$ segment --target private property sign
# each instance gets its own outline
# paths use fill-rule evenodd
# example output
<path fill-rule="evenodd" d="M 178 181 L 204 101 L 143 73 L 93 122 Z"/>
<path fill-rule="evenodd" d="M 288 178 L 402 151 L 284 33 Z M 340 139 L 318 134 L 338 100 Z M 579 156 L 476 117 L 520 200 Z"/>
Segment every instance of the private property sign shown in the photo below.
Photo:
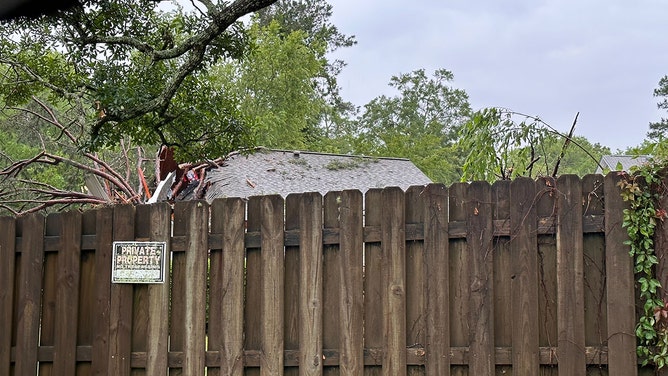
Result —
<path fill-rule="evenodd" d="M 112 264 L 112 283 L 164 283 L 165 279 L 165 265 L 166 243 L 162 242 L 117 241 L 113 243 Z"/>

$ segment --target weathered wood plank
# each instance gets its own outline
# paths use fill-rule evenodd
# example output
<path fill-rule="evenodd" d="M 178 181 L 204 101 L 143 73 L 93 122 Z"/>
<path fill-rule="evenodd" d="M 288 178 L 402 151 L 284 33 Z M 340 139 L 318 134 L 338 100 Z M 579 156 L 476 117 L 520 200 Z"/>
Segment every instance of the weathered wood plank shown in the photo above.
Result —
<path fill-rule="evenodd" d="M 95 295 L 93 313 L 94 318 L 91 369 L 92 374 L 98 376 L 107 375 L 109 368 L 110 340 L 111 282 L 111 260 L 113 236 L 113 221 L 114 209 L 110 207 L 104 207 L 95 209 Z"/>
<path fill-rule="evenodd" d="M 563 175 L 557 179 L 557 264 L 558 304 L 557 308 L 559 375 L 567 375 L 574 376 L 586 374 L 586 362 L 584 350 L 585 344 L 583 268 L 582 207 L 582 191 L 580 179 L 573 175 Z"/>
<path fill-rule="evenodd" d="M 284 329 L 283 325 L 284 313 L 283 309 L 284 279 L 284 200 L 279 196 L 263 196 L 260 201 L 261 209 L 261 236 L 262 282 L 262 358 L 260 371 L 262 376 L 268 376 L 283 375 L 284 369 L 284 359 L 283 355 L 284 345 L 283 338 Z"/>
<path fill-rule="evenodd" d="M 61 245 L 58 256 L 57 291 L 56 298 L 54 364 L 54 375 L 74 375 L 76 362 L 75 356 L 77 336 L 72 334 L 77 333 L 79 286 L 80 276 L 80 262 L 81 254 L 80 241 L 82 230 L 82 222 L 81 213 L 77 211 L 63 212 L 60 218 L 61 224 L 60 234 L 61 238 Z"/>
<path fill-rule="evenodd" d="M 322 328 L 323 296 L 322 270 L 323 264 L 322 235 L 323 219 L 322 196 L 317 193 L 305 193 L 300 196 L 299 209 L 299 227 L 301 231 L 300 244 L 300 253 L 299 314 L 301 327 L 300 332 L 300 357 L 301 363 L 299 369 L 300 376 L 312 376 L 321 375 L 323 370 L 322 355 Z"/>
<path fill-rule="evenodd" d="M 556 198 L 558 193 L 555 179 L 551 177 L 541 177 L 536 180 L 536 190 L 535 203 L 538 219 L 537 223 L 538 231 L 537 241 L 539 282 L 539 343 L 541 347 L 556 348 L 558 335 L 557 320 L 557 272 L 556 229 Z M 550 365 L 549 367 L 541 366 L 541 375 L 550 376 L 558 374 L 558 370 Z M 541 232 L 541 228 L 545 228 L 546 222 L 550 224 L 549 231 Z M 550 355 L 556 359 L 556 350 Z M 541 217 L 547 220 L 542 222 Z"/>
<path fill-rule="evenodd" d="M 56 329 L 56 303 L 57 295 L 58 267 L 59 249 L 61 245 L 60 241 L 58 243 L 54 243 L 51 252 L 45 252 L 44 256 L 42 276 L 42 298 L 40 324 L 39 342 L 40 350 L 44 345 L 54 349 L 56 339 L 55 335 Z M 62 213 L 52 213 L 46 217 L 44 234 L 47 236 L 56 236 L 60 239 L 60 233 L 62 229 L 61 221 Z M 54 375 L 53 370 L 53 355 L 49 361 L 43 361 L 39 359 L 38 371 L 41 376 L 49 376 Z"/>
<path fill-rule="evenodd" d="M 18 297 L 18 318 L 16 352 L 20 355 L 15 362 L 15 376 L 33 376 L 37 374 L 37 355 L 38 351 L 41 301 L 41 289 L 44 248 L 43 241 L 45 224 L 43 215 L 36 213 L 21 218 L 23 233 L 23 252 L 21 256 L 19 290 Z"/>
<path fill-rule="evenodd" d="M 109 361 L 107 374 L 110 374 L 122 376 L 129 375 L 131 370 L 131 338 L 133 303 L 133 288 L 131 284 L 111 284 L 109 331 L 109 352 L 108 359 Z M 134 241 L 135 209 L 132 205 L 121 205 L 114 208 L 113 219 L 113 240 L 118 241 Z"/>
<path fill-rule="evenodd" d="M 338 241 L 334 244 L 323 245 L 323 303 L 325 307 L 338 307 L 341 301 L 341 296 L 340 292 L 342 283 L 340 270 L 342 263 L 342 256 Z M 340 347 L 342 334 L 341 331 L 341 314 L 340 309 L 327 309 L 323 311 L 323 348 L 335 349 Z M 340 225 L 340 217 L 341 191 L 333 191 L 326 194 L 324 198 L 324 231 L 333 228 L 338 228 Z M 338 367 L 324 367 L 323 374 L 327 376 L 340 374 Z M 328 359 L 323 359 L 324 364 Z"/>
<path fill-rule="evenodd" d="M 451 347 L 469 347 L 469 326 L 471 325 L 470 316 L 469 281 L 471 273 L 470 266 L 472 256 L 467 250 L 466 238 L 456 238 L 449 241 L 449 265 L 450 304 L 449 309 L 450 320 L 449 324 Z M 454 221 L 466 223 L 467 212 L 466 207 L 466 194 L 468 187 L 468 183 L 457 183 L 450 186 L 448 199 L 449 219 L 449 225 Z M 456 376 L 463 376 L 469 374 L 468 366 L 459 366 L 463 364 L 468 364 L 468 352 L 466 352 L 466 363 L 461 363 L 451 368 L 451 375 Z"/>
<path fill-rule="evenodd" d="M 340 226 L 343 230 L 340 237 L 340 244 L 341 264 L 339 269 L 340 277 L 340 300 L 339 304 L 341 361 L 340 362 L 340 375 L 345 376 L 362 375 L 364 368 L 363 293 L 363 237 L 362 194 L 355 190 L 347 190 L 340 193 L 340 203 L 338 207 L 340 215 Z"/>
<path fill-rule="evenodd" d="M 375 242 L 373 243 L 365 243 L 364 290 L 364 349 L 384 347 L 383 318 L 386 312 L 383 303 L 383 277 L 382 273 L 383 255 L 380 243 Z M 380 228 L 382 216 L 382 207 L 381 198 L 382 190 L 378 189 L 370 189 L 365 196 L 365 226 L 377 226 Z M 372 376 L 380 375 L 381 371 L 380 367 L 365 367 L 365 376 Z M 378 361 L 379 365 L 382 361 L 382 354 Z"/>
<path fill-rule="evenodd" d="M 450 300 L 449 271 L 448 204 L 448 188 L 441 184 L 430 184 L 423 190 L 424 222 L 424 267 L 425 273 L 422 281 L 425 285 L 425 352 L 425 372 L 427 376 L 450 376 L 450 330 L 449 326 L 450 318 L 449 310 Z"/>
<path fill-rule="evenodd" d="M 183 206 L 175 207 L 173 211 L 173 233 L 174 237 L 178 236 L 183 238 L 183 252 L 172 252 L 171 259 L 171 274 L 170 279 L 171 283 L 170 304 L 170 335 L 169 348 L 170 352 L 177 352 L 184 353 L 185 343 L 185 325 L 186 309 L 185 302 L 186 288 L 185 279 L 187 278 L 186 269 L 186 255 L 187 243 L 188 217 L 177 213 L 177 209 L 183 210 Z M 184 374 L 182 368 L 184 361 L 182 356 L 176 368 L 170 365 L 169 376 L 180 376 Z"/>
<path fill-rule="evenodd" d="M 495 236 L 493 240 L 493 285 L 494 289 L 493 300 L 494 324 L 494 346 L 499 347 L 511 347 L 513 334 L 513 310 L 512 293 L 513 271 L 512 253 L 509 246 L 513 239 L 509 236 L 496 236 L 497 230 L 495 225 L 494 230 Z M 510 229 L 510 192 L 511 180 L 500 180 L 493 183 L 491 188 L 492 220 L 494 224 L 499 223 Z M 496 364 L 495 371 L 497 375 L 504 375 L 512 372 L 512 368 L 508 365 L 502 365 Z"/>
<path fill-rule="evenodd" d="M 405 272 L 406 326 L 406 337 L 403 344 L 408 348 L 422 346 L 426 343 L 425 330 L 425 310 L 426 304 L 425 297 L 424 240 L 406 240 L 404 234 L 405 246 Z M 425 210 L 422 197 L 425 186 L 412 186 L 405 191 L 405 207 L 404 211 L 405 225 L 410 224 L 424 223 L 424 214 Z M 424 375 L 424 370 L 422 366 L 408 365 L 407 375 Z"/>
<path fill-rule="evenodd" d="M 583 233 L 583 290 L 585 334 L 585 346 L 606 346 L 608 341 L 607 320 L 606 278 L 605 271 L 605 233 Z M 603 191 L 604 187 L 603 176 L 594 174 L 587 174 L 581 178 L 582 194 L 583 218 L 589 215 L 604 216 L 603 200 Z M 601 367 L 605 365 L 604 358 L 598 359 L 587 359 L 587 365 L 598 361 Z M 595 367 L 588 367 L 588 374 L 596 373 Z"/>
<path fill-rule="evenodd" d="M 301 326 L 300 307 L 300 287 L 301 273 L 300 262 L 301 254 L 299 244 L 288 246 L 286 240 L 285 253 L 284 295 L 284 350 L 297 353 L 300 353 L 300 330 Z M 300 231 L 300 206 L 301 194 L 291 194 L 286 197 L 285 228 L 287 233 L 290 231 Z M 289 367 L 286 363 L 284 373 L 287 376 L 297 376 L 300 372 L 300 367 Z"/>
<path fill-rule="evenodd" d="M 467 247 L 471 257 L 469 286 L 470 300 L 470 344 L 469 373 L 476 375 L 493 375 L 495 370 L 494 353 L 493 266 L 493 232 L 491 194 L 491 186 L 485 182 L 474 182 L 469 185 L 467 192 L 467 201 L 465 206 L 468 224 Z"/>
<path fill-rule="evenodd" d="M 13 318 L 16 256 L 15 248 L 16 230 L 16 219 L 6 216 L 0 218 L 0 260 L 4 260 L 0 265 L 0 333 L 4 333 L 0 338 L 0 374 L 10 375 L 10 356 L 12 344 L 12 331 L 14 327 Z"/>
<path fill-rule="evenodd" d="M 132 353 L 137 351 L 146 352 L 148 347 L 149 303 L 148 284 L 133 284 L 133 303 L 132 324 L 131 341 Z M 135 207 L 135 228 L 134 239 L 138 241 L 144 241 L 149 240 L 150 234 L 150 206 L 146 205 L 140 205 Z M 145 367 L 139 368 L 131 366 L 131 376 L 143 376 L 147 375 Z"/>
<path fill-rule="evenodd" d="M 149 220 L 150 226 L 149 241 L 166 242 L 166 253 L 160 256 L 164 258 L 165 271 L 164 282 L 160 284 L 152 284 L 147 286 L 148 294 L 147 309 L 148 315 L 147 338 L 147 354 L 146 375 L 167 375 L 168 367 L 169 321 L 170 277 L 169 269 L 170 263 L 170 247 L 169 242 L 171 234 L 171 217 L 172 211 L 168 202 L 150 205 Z"/>
<path fill-rule="evenodd" d="M 381 221 L 382 235 L 383 271 L 383 302 L 386 310 L 384 315 L 385 351 L 382 371 L 385 376 L 406 375 L 406 355 L 405 351 L 406 331 L 406 284 L 405 267 L 406 261 L 404 224 L 405 226 L 405 198 L 402 190 L 395 187 L 384 188 L 381 195 L 381 209 L 382 217 Z"/>
<path fill-rule="evenodd" d="M 82 240 L 86 237 L 95 237 L 96 223 L 96 213 L 93 209 L 82 212 L 82 233 L 79 239 L 81 243 L 80 280 L 79 285 L 79 297 L 77 305 L 78 314 L 76 348 L 76 355 L 77 359 L 76 368 L 76 375 L 84 376 L 88 376 L 92 375 L 92 369 L 91 358 L 84 362 L 79 360 L 80 355 L 80 348 L 85 347 L 92 349 L 92 345 L 94 340 L 95 326 L 98 325 L 94 315 L 95 309 L 96 292 L 95 277 L 96 279 L 95 258 L 95 247 L 94 242 L 90 242 L 85 248 Z"/>
<path fill-rule="evenodd" d="M 510 200 L 511 209 L 510 214 L 511 237 L 510 248 L 513 268 L 512 275 L 512 304 L 513 320 L 512 325 L 513 375 L 536 375 L 539 371 L 539 305 L 538 288 L 539 284 L 536 221 L 536 208 L 535 204 L 536 194 L 536 183 L 530 178 L 519 178 L 511 183 Z"/>
<path fill-rule="evenodd" d="M 262 331 L 263 309 L 262 307 L 263 287 L 262 253 L 259 242 L 257 248 L 246 246 L 246 288 L 244 314 L 244 349 L 256 351 L 261 354 L 262 346 Z M 259 233 L 262 226 L 261 213 L 262 208 L 260 196 L 249 197 L 248 205 L 247 222 L 247 231 L 256 231 Z M 260 375 L 260 365 L 259 361 L 252 367 L 246 368 L 244 374 L 248 376 L 253 376 Z M 245 357 L 244 364 L 248 361 Z"/>
<path fill-rule="evenodd" d="M 617 184 L 621 179 L 620 175 L 613 172 L 606 176 L 604 182 L 605 210 L 605 243 L 606 251 L 605 268 L 607 289 L 608 360 L 609 376 L 618 376 L 627 375 L 632 376 L 637 374 L 637 362 L 635 328 L 635 303 L 633 261 L 629 254 L 629 246 L 623 243 L 629 239 L 626 229 L 622 227 L 623 219 L 623 210 L 629 206 L 621 197 L 620 190 Z"/>
<path fill-rule="evenodd" d="M 245 205 L 242 199 L 236 198 L 217 199 L 211 205 L 211 230 L 222 234 L 221 243 L 211 251 L 211 281 L 210 294 L 209 337 L 208 350 L 217 350 L 222 352 L 218 369 L 212 368 L 208 370 L 208 374 L 212 376 L 220 375 L 239 376 L 243 375 L 243 328 L 244 306 L 244 267 L 245 251 L 244 247 Z"/>
<path fill-rule="evenodd" d="M 207 275 L 208 245 L 207 239 L 208 229 L 208 205 L 202 201 L 192 201 L 175 204 L 175 216 L 184 216 L 186 223 L 187 248 L 185 258 L 185 311 L 184 320 L 185 328 L 184 332 L 185 336 L 183 349 L 184 355 L 183 373 L 188 376 L 205 375 L 206 325 L 206 297 Z"/>

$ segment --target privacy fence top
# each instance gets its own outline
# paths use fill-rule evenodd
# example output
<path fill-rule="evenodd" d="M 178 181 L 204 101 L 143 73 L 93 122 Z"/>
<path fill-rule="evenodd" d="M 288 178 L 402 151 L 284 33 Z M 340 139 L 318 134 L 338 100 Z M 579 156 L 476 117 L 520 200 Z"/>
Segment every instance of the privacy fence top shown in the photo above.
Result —
<path fill-rule="evenodd" d="M 449 375 L 534 374 L 584 375 L 593 369 L 612 375 L 637 375 L 635 348 L 635 305 L 633 271 L 622 222 L 624 204 L 620 197 L 617 173 L 608 174 L 508 181 L 412 187 L 405 192 L 398 188 L 338 192 L 256 197 L 245 200 L 235 198 L 150 205 L 104 207 L 89 211 L 0 218 L 0 277 L 0 374 L 31 375 L 147 374 L 224 375 L 317 375 L 333 372 L 345 375 Z M 168 269 L 164 284 L 111 284 L 112 246 L 113 241 L 155 241 L 167 243 Z"/>

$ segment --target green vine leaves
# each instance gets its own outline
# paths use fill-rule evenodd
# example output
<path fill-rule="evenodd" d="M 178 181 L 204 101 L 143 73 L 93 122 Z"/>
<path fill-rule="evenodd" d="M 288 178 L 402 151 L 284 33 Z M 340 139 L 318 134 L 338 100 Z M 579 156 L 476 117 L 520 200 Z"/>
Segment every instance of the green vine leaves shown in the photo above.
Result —
<path fill-rule="evenodd" d="M 660 168 L 652 163 L 636 169 L 631 175 L 623 173 L 625 178 L 619 182 L 622 198 L 629 203 L 629 208 L 624 210 L 623 227 L 627 229 L 629 240 L 625 243 L 630 246 L 630 254 L 634 260 L 634 271 L 643 309 L 636 325 L 637 353 L 643 365 L 653 364 L 658 368 L 662 368 L 668 364 L 668 303 L 664 302 L 660 294 L 661 284 L 656 275 L 656 266 L 658 262 L 658 258 L 655 253 L 653 238 L 658 221 L 664 221 L 667 216 L 666 210 L 659 207 L 659 200 L 665 192 L 658 172 Z"/>

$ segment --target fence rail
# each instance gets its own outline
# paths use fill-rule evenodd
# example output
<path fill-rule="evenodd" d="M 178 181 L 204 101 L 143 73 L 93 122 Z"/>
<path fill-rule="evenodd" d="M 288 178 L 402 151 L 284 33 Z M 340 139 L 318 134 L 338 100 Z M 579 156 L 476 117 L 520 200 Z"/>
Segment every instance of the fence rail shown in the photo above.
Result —
<path fill-rule="evenodd" d="M 639 370 L 635 353 L 635 303 L 633 269 L 621 224 L 624 205 L 617 188 L 617 174 L 507 181 L 418 187 L 374 189 L 364 194 L 354 191 L 275 196 L 219 199 L 209 204 L 199 201 L 149 205 L 104 207 L 89 211 L 0 218 L 0 362 L 0 374 L 39 375 L 307 375 L 540 375 L 635 375 Z M 112 241 L 167 241 L 170 270 L 164 284 L 111 284 Z"/>

